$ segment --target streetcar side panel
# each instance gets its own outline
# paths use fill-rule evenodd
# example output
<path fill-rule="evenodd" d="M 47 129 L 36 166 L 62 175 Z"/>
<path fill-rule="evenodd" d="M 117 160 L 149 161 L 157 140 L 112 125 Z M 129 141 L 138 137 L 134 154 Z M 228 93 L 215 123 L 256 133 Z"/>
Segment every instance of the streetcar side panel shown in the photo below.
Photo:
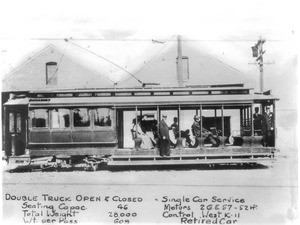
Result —
<path fill-rule="evenodd" d="M 116 133 L 115 110 L 108 107 L 95 108 L 97 107 L 86 107 L 74 106 L 67 108 L 60 107 L 40 108 L 29 108 L 29 129 L 28 133 L 30 154 L 36 156 L 55 155 L 59 154 L 74 155 L 98 155 L 107 154 L 116 149 L 118 143 Z"/>

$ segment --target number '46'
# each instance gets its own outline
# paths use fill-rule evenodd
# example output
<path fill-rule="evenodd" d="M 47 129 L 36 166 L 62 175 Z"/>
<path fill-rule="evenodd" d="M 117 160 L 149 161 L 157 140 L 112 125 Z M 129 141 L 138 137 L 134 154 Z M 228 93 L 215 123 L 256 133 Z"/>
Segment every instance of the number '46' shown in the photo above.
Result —
<path fill-rule="evenodd" d="M 116 207 L 119 209 L 123 210 L 127 210 L 128 209 L 128 205 L 126 204 L 124 205 L 120 204 Z"/>

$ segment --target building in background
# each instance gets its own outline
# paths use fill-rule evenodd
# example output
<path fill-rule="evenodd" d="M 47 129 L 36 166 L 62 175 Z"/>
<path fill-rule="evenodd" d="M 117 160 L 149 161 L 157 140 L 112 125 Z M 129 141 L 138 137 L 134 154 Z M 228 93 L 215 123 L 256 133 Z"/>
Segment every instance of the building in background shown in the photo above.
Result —
<path fill-rule="evenodd" d="M 204 85 L 244 84 L 249 87 L 252 87 L 251 80 L 243 73 L 221 61 L 203 52 L 188 42 L 182 41 L 181 55 L 182 59 L 182 72 L 183 86 Z M 177 42 L 172 42 L 169 46 L 149 60 L 149 61 L 139 65 L 137 69 L 134 71 L 134 75 L 140 80 L 145 83 L 154 83 L 158 86 L 164 87 L 168 86 L 175 87 L 179 86 L 177 74 L 178 54 L 178 49 Z M 133 77 L 127 74 L 125 77 L 118 82 L 118 86 L 125 87 L 140 86 L 141 84 Z"/>
<path fill-rule="evenodd" d="M 52 44 L 46 47 L 33 56 L 29 57 L 29 59 L 13 70 L 3 78 L 2 85 L 2 104 L 6 102 L 9 99 L 10 95 L 27 93 L 29 91 L 49 89 L 65 89 L 88 88 L 109 88 L 113 87 L 113 82 L 104 76 L 101 75 L 101 72 L 96 72 L 86 66 L 82 63 L 80 63 L 78 59 L 76 61 L 76 56 L 71 56 L 60 50 Z"/>
<path fill-rule="evenodd" d="M 41 50 L 33 56 L 29 56 L 27 61 L 24 62 L 7 74 L 2 80 L 2 103 L 6 102 L 9 98 L 9 94 L 20 94 L 35 90 L 52 89 L 77 89 L 125 87 L 142 87 L 144 82 L 147 86 L 174 87 L 179 87 L 177 74 L 178 62 L 178 45 L 176 41 L 171 41 L 162 45 L 154 44 L 147 48 L 140 50 L 142 51 L 136 59 L 132 56 L 122 62 L 118 59 L 110 59 L 110 56 L 105 57 L 102 51 L 105 43 L 93 48 L 75 46 L 71 42 L 65 47 L 51 44 Z M 201 51 L 188 43 L 183 42 L 181 55 L 182 63 L 182 77 L 184 86 L 200 85 L 241 84 L 251 87 L 249 83 L 249 79 L 241 72 L 213 57 Z"/>

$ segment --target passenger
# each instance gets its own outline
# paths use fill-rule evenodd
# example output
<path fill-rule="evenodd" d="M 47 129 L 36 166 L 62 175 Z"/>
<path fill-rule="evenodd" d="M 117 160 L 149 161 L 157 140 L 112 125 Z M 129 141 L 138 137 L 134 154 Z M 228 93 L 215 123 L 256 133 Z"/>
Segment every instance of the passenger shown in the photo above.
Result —
<path fill-rule="evenodd" d="M 64 126 L 65 128 L 70 127 L 70 115 L 68 114 L 64 115 L 63 114 L 64 122 Z"/>
<path fill-rule="evenodd" d="M 158 126 L 159 142 L 159 146 L 160 154 L 162 157 L 169 156 L 170 154 L 170 145 L 169 128 L 167 124 L 166 125 L 167 115 L 163 114 L 162 116 L 162 120 L 159 122 Z"/>
<path fill-rule="evenodd" d="M 194 117 L 194 121 L 191 128 L 192 128 L 192 132 L 193 134 L 196 138 L 201 137 L 201 133 L 202 133 L 202 137 L 204 137 L 209 140 L 212 144 L 212 147 L 217 147 L 217 143 L 215 139 L 213 138 L 213 134 L 208 130 L 202 127 L 201 126 L 200 121 L 200 116 L 196 115 Z"/>
<path fill-rule="evenodd" d="M 190 130 L 188 129 L 184 130 L 186 131 L 181 131 L 181 137 L 186 139 L 186 143 L 188 144 L 188 147 L 193 147 L 192 141 L 190 137 Z"/>
<path fill-rule="evenodd" d="M 267 147 L 275 146 L 274 145 L 274 119 L 273 114 L 270 110 L 270 106 L 266 106 L 266 110 L 264 114 L 263 112 L 262 119 L 262 123 L 263 141 L 263 145 Z"/>
<path fill-rule="evenodd" d="M 171 131 L 169 131 L 170 145 L 172 147 L 176 147 L 177 141 L 177 140 L 179 137 L 179 131 L 178 118 L 176 117 L 174 117 L 173 120 L 174 123 L 170 126 L 169 130 Z"/>
<path fill-rule="evenodd" d="M 156 119 L 154 120 L 153 121 L 151 129 L 153 133 L 154 139 L 158 139 L 158 133 L 157 124 L 158 124 Z"/>
<path fill-rule="evenodd" d="M 73 120 L 74 118 L 74 126 L 78 127 L 83 126 L 82 117 L 80 113 L 80 110 L 76 108 L 75 110 L 74 108 Z"/>
<path fill-rule="evenodd" d="M 105 117 L 107 118 L 106 119 L 105 126 L 111 126 L 111 122 L 110 115 L 109 115 Z"/>
<path fill-rule="evenodd" d="M 174 117 L 173 120 L 174 123 L 171 125 L 171 129 L 173 130 L 174 135 L 176 139 L 179 138 L 179 131 L 178 118 L 176 117 Z"/>
<path fill-rule="evenodd" d="M 105 126 L 105 120 L 104 116 L 101 116 L 101 118 L 99 124 L 101 126 Z"/>
<path fill-rule="evenodd" d="M 146 116 L 141 116 L 143 117 L 139 117 L 140 125 L 141 128 L 144 133 L 146 133 L 147 127 L 147 125 Z"/>
<path fill-rule="evenodd" d="M 147 121 L 147 116 L 143 116 L 143 120 L 142 118 L 140 125 L 143 132 L 144 133 L 151 139 L 153 146 L 157 145 L 156 144 L 153 128 L 153 125 L 149 125 L 149 121 Z M 154 124 L 155 122 L 156 121 L 156 125 L 157 123 L 158 122 L 155 119 Z M 157 131 L 157 128 L 156 129 Z"/>
<path fill-rule="evenodd" d="M 37 127 L 37 120 L 36 115 L 34 109 L 32 112 L 32 117 L 31 115 L 32 119 L 32 127 Z"/>
<path fill-rule="evenodd" d="M 137 126 L 136 123 L 136 119 L 133 119 L 133 124 L 134 124 L 132 129 L 131 130 L 133 134 L 133 138 L 140 138 L 142 140 L 141 147 L 143 149 L 150 149 L 154 148 L 153 144 L 150 137 L 142 130 L 141 125 L 140 126 L 141 120 L 139 116 L 137 120 L 138 122 Z"/>
<path fill-rule="evenodd" d="M 255 107 L 255 113 L 253 115 L 254 130 L 254 134 L 257 135 L 261 135 L 262 133 L 262 116 L 263 115 L 259 114 L 259 107 Z"/>
<path fill-rule="evenodd" d="M 178 118 L 176 117 L 174 117 L 173 120 L 174 123 L 172 124 L 170 128 L 171 128 L 174 134 L 175 139 L 178 139 L 179 137 L 179 131 Z M 190 142 L 192 142 L 190 138 L 190 130 L 188 129 L 184 131 L 181 130 L 180 133 L 181 131 L 181 137 L 184 138 L 185 138 L 186 142 L 190 148 L 191 146 L 192 148 L 192 143 Z M 176 146 L 176 140 L 173 141 L 171 137 L 170 136 L 171 141 L 171 145 Z"/>

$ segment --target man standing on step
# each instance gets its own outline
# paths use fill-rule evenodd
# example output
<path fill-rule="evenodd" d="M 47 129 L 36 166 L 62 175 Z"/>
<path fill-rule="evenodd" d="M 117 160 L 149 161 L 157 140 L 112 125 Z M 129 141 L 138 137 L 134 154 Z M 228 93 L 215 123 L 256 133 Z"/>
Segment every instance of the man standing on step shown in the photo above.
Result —
<path fill-rule="evenodd" d="M 162 115 L 162 120 L 160 121 L 158 126 L 159 140 L 159 146 L 160 154 L 162 157 L 166 156 L 170 156 L 170 145 L 169 128 L 167 124 L 166 125 L 167 115 L 165 114 Z"/>
<path fill-rule="evenodd" d="M 262 118 L 262 123 L 263 141 L 263 145 L 266 147 L 273 147 L 274 145 L 274 118 L 273 114 L 270 109 L 270 108 L 269 104 L 265 109 L 265 113 L 263 113 Z"/>

